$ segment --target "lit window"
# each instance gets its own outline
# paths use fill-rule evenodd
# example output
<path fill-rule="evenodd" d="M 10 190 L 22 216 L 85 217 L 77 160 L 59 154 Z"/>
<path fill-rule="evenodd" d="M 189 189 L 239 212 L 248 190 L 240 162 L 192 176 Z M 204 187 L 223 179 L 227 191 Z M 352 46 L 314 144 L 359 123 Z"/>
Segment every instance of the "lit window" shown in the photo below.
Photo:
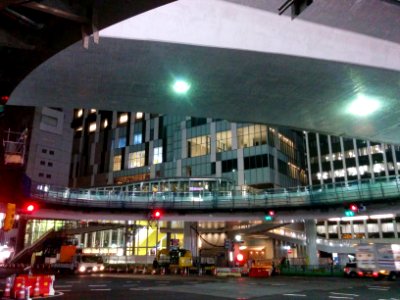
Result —
<path fill-rule="evenodd" d="M 239 128 L 237 129 L 238 147 L 241 148 L 251 147 L 259 145 L 266 144 L 267 142 L 267 126 L 263 125 L 250 125 L 250 126 Z"/>
<path fill-rule="evenodd" d="M 142 135 L 141 133 L 137 133 L 135 134 L 134 135 L 134 139 L 133 143 L 134 145 L 141 144 L 142 142 Z"/>
<path fill-rule="evenodd" d="M 136 119 L 142 119 L 143 117 L 143 113 L 141 112 L 137 112 L 136 115 Z"/>
<path fill-rule="evenodd" d="M 108 126 L 108 121 L 106 118 L 103 123 L 103 128 L 107 128 Z"/>
<path fill-rule="evenodd" d="M 94 132 L 96 129 L 96 123 L 94 122 L 90 124 L 89 127 L 89 132 Z"/>
<path fill-rule="evenodd" d="M 216 137 L 216 151 L 219 152 L 228 151 L 232 149 L 232 135 L 231 131 L 225 131 L 223 132 L 217 132 Z"/>
<path fill-rule="evenodd" d="M 119 124 L 122 124 L 127 122 L 128 120 L 128 114 L 126 113 L 122 114 L 119 116 Z"/>
<path fill-rule="evenodd" d="M 77 128 L 76 129 L 77 133 L 78 132 L 83 130 L 83 127 L 81 126 Z"/>
<path fill-rule="evenodd" d="M 157 147 L 155 148 L 154 149 L 153 160 L 153 164 L 157 164 L 162 163 L 162 147 Z"/>
<path fill-rule="evenodd" d="M 118 156 L 114 156 L 113 165 L 113 171 L 119 171 L 121 170 L 121 166 L 122 156 L 120 155 L 116 155 Z"/>
<path fill-rule="evenodd" d="M 122 148 L 126 146 L 126 137 L 121 137 L 120 139 L 119 137 L 118 144 L 118 148 Z"/>
<path fill-rule="evenodd" d="M 187 140 L 188 147 L 187 152 L 188 150 L 188 157 L 194 157 L 199 156 L 206 155 L 210 153 L 210 137 L 208 136 L 198 136 Z"/>
<path fill-rule="evenodd" d="M 82 116 L 83 114 L 83 109 L 79 109 L 76 114 L 76 118 L 77 116 L 78 118 Z"/>
<path fill-rule="evenodd" d="M 96 109 L 90 109 L 90 113 L 96 113 Z"/>
<path fill-rule="evenodd" d="M 145 151 L 143 150 L 144 151 L 132 152 L 134 153 L 129 153 L 129 157 L 128 168 L 132 168 L 141 167 L 145 165 Z"/>

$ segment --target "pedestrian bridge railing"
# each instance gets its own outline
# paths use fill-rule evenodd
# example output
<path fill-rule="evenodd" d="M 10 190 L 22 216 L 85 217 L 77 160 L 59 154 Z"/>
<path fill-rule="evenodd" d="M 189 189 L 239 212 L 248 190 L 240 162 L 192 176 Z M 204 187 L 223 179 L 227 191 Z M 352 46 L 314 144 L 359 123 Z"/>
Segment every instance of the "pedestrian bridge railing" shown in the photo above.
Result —
<path fill-rule="evenodd" d="M 78 189 L 45 185 L 37 185 L 32 192 L 32 197 L 43 200 L 48 203 L 80 207 L 93 207 L 122 209 L 120 208 L 143 209 L 161 208 L 174 209 L 194 209 L 198 210 L 207 209 L 261 209 L 279 207 L 304 207 L 334 205 L 355 202 L 364 203 L 383 200 L 398 200 L 400 195 L 400 180 L 394 177 L 386 177 L 374 180 L 356 181 L 318 186 L 273 189 L 269 189 L 250 193 L 246 191 L 220 191 L 164 192 L 128 191 L 107 190 L 103 188 Z"/>

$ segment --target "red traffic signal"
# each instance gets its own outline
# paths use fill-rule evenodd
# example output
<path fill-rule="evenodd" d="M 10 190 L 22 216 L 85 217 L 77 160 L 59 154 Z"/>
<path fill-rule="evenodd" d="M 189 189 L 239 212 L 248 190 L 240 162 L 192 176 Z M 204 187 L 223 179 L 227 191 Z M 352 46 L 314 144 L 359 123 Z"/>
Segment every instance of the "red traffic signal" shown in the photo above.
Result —
<path fill-rule="evenodd" d="M 5 95 L 2 95 L 0 98 L 1 105 L 2 104 L 4 104 L 9 100 L 9 96 Z"/>
<path fill-rule="evenodd" d="M 355 204 L 351 204 L 349 207 L 350 210 L 354 212 L 358 212 L 359 209 L 357 205 Z"/>
<path fill-rule="evenodd" d="M 29 213 L 30 214 L 35 212 L 36 210 L 37 212 L 38 207 L 36 203 L 26 203 L 23 208 L 23 210 L 25 213 Z"/>
<path fill-rule="evenodd" d="M 152 216 L 154 220 L 155 219 L 157 220 L 161 218 L 162 216 L 162 211 L 160 210 L 155 210 L 152 212 Z"/>
<path fill-rule="evenodd" d="M 236 256 L 236 260 L 239 262 L 243 262 L 244 260 L 244 255 L 240 253 L 239 252 Z"/>
<path fill-rule="evenodd" d="M 275 215 L 275 211 L 273 210 L 269 210 L 268 213 L 268 215 L 272 217 L 273 216 Z"/>

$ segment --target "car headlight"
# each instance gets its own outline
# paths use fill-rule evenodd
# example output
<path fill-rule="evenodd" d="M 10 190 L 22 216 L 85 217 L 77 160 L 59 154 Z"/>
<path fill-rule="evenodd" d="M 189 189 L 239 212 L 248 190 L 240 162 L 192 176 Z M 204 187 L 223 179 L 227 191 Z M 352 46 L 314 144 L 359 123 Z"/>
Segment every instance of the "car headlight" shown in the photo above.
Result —
<path fill-rule="evenodd" d="M 99 267 L 95 266 L 92 268 L 93 272 L 95 272 L 99 269 L 97 268 Z"/>
<path fill-rule="evenodd" d="M 83 272 L 82 273 L 86 271 L 86 267 L 84 266 L 80 266 L 79 268 L 79 272 Z"/>
<path fill-rule="evenodd" d="M 101 270 L 99 271 L 104 271 L 105 268 L 104 265 L 101 265 L 99 269 Z"/>

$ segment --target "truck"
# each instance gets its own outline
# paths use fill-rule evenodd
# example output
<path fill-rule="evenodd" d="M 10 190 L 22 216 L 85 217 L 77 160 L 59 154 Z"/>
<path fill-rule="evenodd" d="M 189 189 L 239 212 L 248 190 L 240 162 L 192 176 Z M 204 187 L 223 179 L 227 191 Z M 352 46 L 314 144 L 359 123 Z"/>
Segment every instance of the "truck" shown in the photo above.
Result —
<path fill-rule="evenodd" d="M 387 243 L 383 244 L 374 244 L 362 244 L 357 246 L 356 251 L 356 258 L 357 264 L 359 271 L 360 276 L 372 277 L 376 279 L 381 279 L 386 278 L 390 280 L 396 280 L 396 278 L 400 276 L 400 244 L 391 244 Z"/>
<path fill-rule="evenodd" d="M 178 248 L 174 249 L 163 249 L 158 252 L 157 257 L 158 262 L 159 266 L 168 272 L 173 273 L 183 272 L 186 271 L 193 266 L 193 260 L 191 251 L 185 249 Z"/>
<path fill-rule="evenodd" d="M 45 257 L 45 263 L 52 269 L 59 272 L 83 273 L 94 273 L 101 272 L 105 269 L 102 257 L 97 255 L 91 254 L 85 254 L 81 253 L 77 247 L 73 245 L 62 245 L 59 253 L 57 253 L 55 257 Z"/>

